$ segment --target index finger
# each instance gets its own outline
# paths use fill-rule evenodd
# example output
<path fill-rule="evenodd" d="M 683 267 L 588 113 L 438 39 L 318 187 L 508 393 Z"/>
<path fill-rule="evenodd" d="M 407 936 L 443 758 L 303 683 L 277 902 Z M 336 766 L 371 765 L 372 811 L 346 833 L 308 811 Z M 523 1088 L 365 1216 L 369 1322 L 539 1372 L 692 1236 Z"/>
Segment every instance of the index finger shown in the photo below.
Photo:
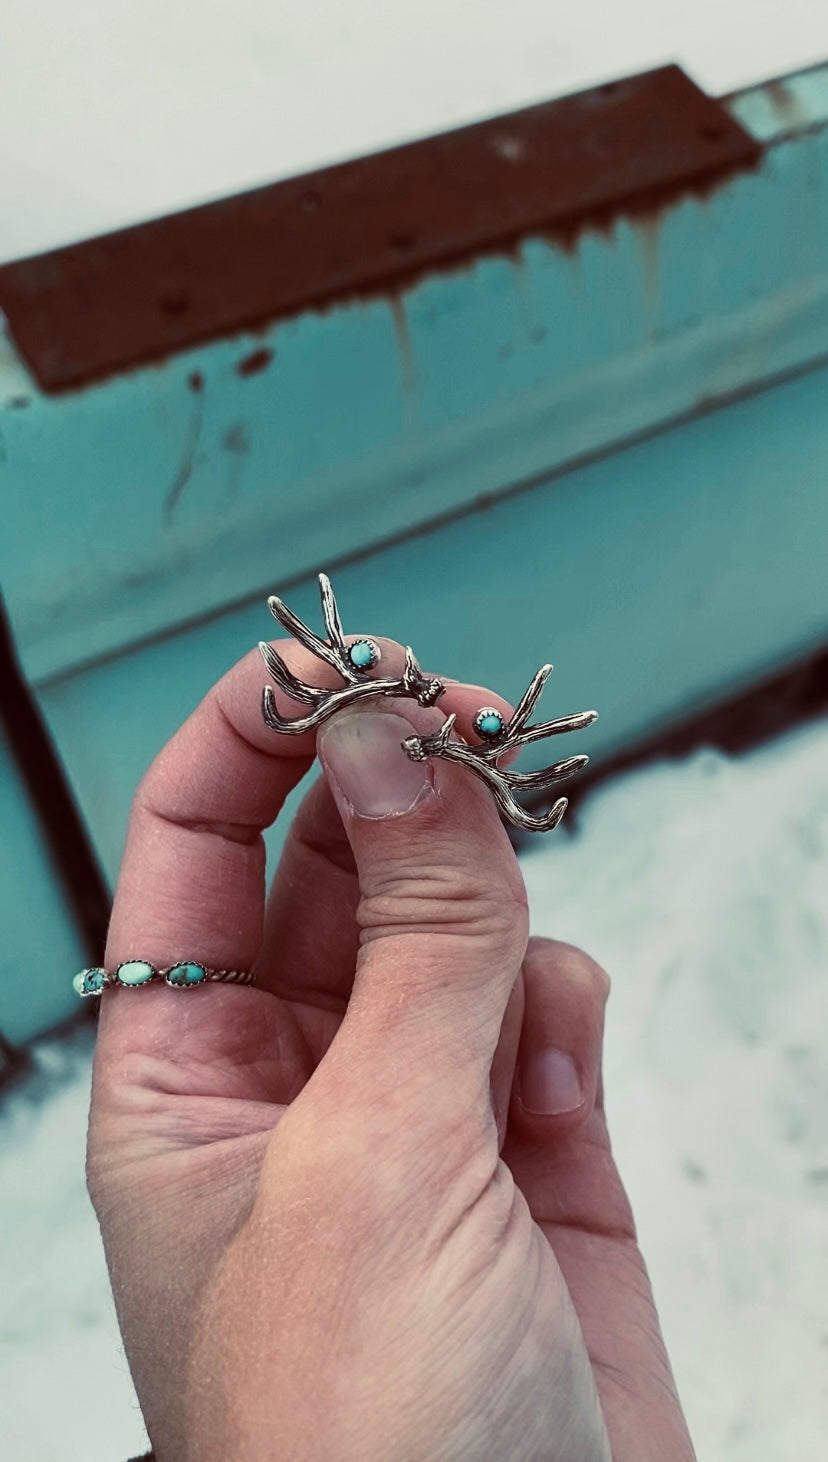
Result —
<path fill-rule="evenodd" d="M 219 968 L 251 969 L 261 946 L 265 896 L 265 847 L 261 832 L 276 819 L 287 797 L 309 769 L 315 753 L 315 732 L 292 735 L 275 733 L 262 721 L 261 692 L 269 677 L 257 650 L 251 651 L 218 682 L 151 764 L 135 793 L 104 958 L 108 970 L 133 957 L 161 966 L 188 959 Z M 333 689 L 343 682 L 335 669 L 292 640 L 274 645 L 290 670 L 306 683 Z M 292 720 L 308 711 L 278 687 L 274 692 L 279 713 Z M 373 637 L 383 651 L 383 662 L 403 661 L 403 650 L 392 642 Z"/>

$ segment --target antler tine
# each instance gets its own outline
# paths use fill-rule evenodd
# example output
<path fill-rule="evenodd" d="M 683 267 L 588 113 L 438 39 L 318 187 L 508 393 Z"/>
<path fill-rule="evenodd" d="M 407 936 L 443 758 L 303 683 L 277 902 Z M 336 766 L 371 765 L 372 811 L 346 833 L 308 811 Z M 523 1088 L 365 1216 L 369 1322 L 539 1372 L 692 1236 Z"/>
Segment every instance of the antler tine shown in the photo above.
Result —
<path fill-rule="evenodd" d="M 455 748 L 449 741 L 457 719 L 456 713 L 452 713 L 447 717 L 440 730 L 427 736 L 413 735 L 402 742 L 402 748 L 411 760 L 420 761 L 426 761 L 428 756 L 436 753 L 443 754 L 454 752 Z"/>
<path fill-rule="evenodd" d="M 440 731 L 428 737 L 410 737 L 401 744 L 412 760 L 423 760 L 429 755 L 436 754 L 458 762 L 477 773 L 489 786 L 499 807 L 513 823 L 528 830 L 543 831 L 553 828 L 561 818 L 567 805 L 567 798 L 559 799 L 550 811 L 537 817 L 520 806 L 510 788 L 510 774 L 502 772 L 490 762 L 482 761 L 477 754 L 477 748 L 470 747 L 463 742 L 449 743 L 447 734 L 448 720 Z M 450 716 L 452 726 L 455 718 Z"/>
<path fill-rule="evenodd" d="M 259 649 L 271 676 L 292 699 L 306 704 L 315 705 L 323 693 L 307 686 L 296 677 L 276 651 L 267 642 L 259 642 Z"/>
<path fill-rule="evenodd" d="M 562 796 L 546 813 L 534 815 L 526 810 L 510 794 L 504 794 L 502 798 L 497 799 L 501 808 L 513 823 L 528 831 L 541 832 L 552 830 L 560 823 L 568 805 L 568 798 Z"/>
<path fill-rule="evenodd" d="M 343 629 L 333 589 L 330 580 L 326 574 L 320 572 L 319 577 L 320 592 L 324 621 L 330 642 L 344 658 L 347 652 Z"/>
<path fill-rule="evenodd" d="M 285 734 L 299 734 L 316 729 L 343 707 L 364 698 L 377 694 L 394 696 L 400 693 L 400 681 L 396 679 L 381 680 L 365 680 L 334 690 L 317 691 L 312 711 L 306 716 L 288 722 L 277 710 L 271 687 L 266 687 L 263 692 L 263 717 L 270 728 Z"/>
<path fill-rule="evenodd" d="M 510 737 L 521 730 L 528 719 L 543 690 L 546 683 L 553 670 L 553 664 L 545 664 L 535 674 L 509 722 L 507 729 Z"/>
<path fill-rule="evenodd" d="M 513 736 L 512 734 L 497 748 L 498 754 L 504 750 L 536 741 L 553 735 L 564 734 L 570 731 L 583 729 L 592 724 L 598 719 L 598 711 L 590 710 L 534 725 Z"/>
<path fill-rule="evenodd" d="M 445 693 L 445 684 L 437 677 L 429 677 L 424 674 L 410 646 L 405 646 L 405 666 L 402 680 L 402 684 L 406 692 L 416 697 L 420 705 L 431 707 Z"/>
<path fill-rule="evenodd" d="M 553 667 L 544 665 L 533 679 L 511 723 L 489 744 L 470 746 L 464 741 L 450 742 L 448 738 L 456 718 L 450 716 L 439 732 L 424 736 L 413 736 L 403 742 L 403 748 L 412 760 L 423 760 L 430 756 L 439 756 L 459 763 L 477 774 L 489 787 L 502 813 L 516 825 L 532 831 L 549 831 L 560 821 L 567 805 L 567 798 L 560 798 L 550 810 L 539 816 L 532 815 L 518 803 L 514 794 L 515 790 L 541 792 L 574 775 L 588 763 L 589 758 L 581 753 L 537 771 L 523 773 L 502 769 L 497 765 L 499 758 L 509 751 L 527 742 L 589 725 L 598 717 L 595 711 L 584 712 L 520 731 L 514 732 L 514 720 L 527 717 Z"/>
<path fill-rule="evenodd" d="M 499 776 L 510 788 L 527 791 L 541 791 L 570 778 L 585 767 L 590 760 L 586 754 L 578 754 L 542 770 L 525 773 L 521 773 L 498 769 Z"/>
<path fill-rule="evenodd" d="M 334 668 L 348 681 L 354 683 L 357 679 L 356 673 L 348 663 L 345 655 L 339 650 L 330 646 L 301 621 L 284 603 L 277 595 L 269 596 L 268 605 L 271 613 L 293 636 L 316 656 L 324 660 Z"/>
<path fill-rule="evenodd" d="M 521 824 L 530 830 L 541 831 L 551 830 L 559 824 L 568 806 L 568 798 L 562 796 L 546 814 L 534 819 L 530 818 Z"/>
<path fill-rule="evenodd" d="M 262 691 L 262 714 L 265 722 L 269 728 L 282 734 L 296 734 L 297 723 L 288 721 L 280 715 L 277 709 L 274 695 L 271 687 L 267 686 Z M 299 732 L 308 729 L 300 723 Z"/>

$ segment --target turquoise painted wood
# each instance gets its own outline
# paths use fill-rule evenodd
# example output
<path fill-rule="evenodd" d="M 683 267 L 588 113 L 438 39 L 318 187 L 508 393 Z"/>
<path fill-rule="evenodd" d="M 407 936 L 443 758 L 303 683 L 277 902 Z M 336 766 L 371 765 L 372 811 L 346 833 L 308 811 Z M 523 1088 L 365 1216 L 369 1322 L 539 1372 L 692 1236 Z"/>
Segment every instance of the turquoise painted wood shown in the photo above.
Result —
<path fill-rule="evenodd" d="M 8 338 L 0 351 L 0 427 L 7 534 L 0 546 L 0 572 L 25 668 L 36 683 L 186 622 L 403 534 L 548 474 L 820 361 L 828 352 L 828 129 L 822 120 L 822 73 L 800 85 L 798 131 L 774 112 L 768 99 L 731 103 L 759 122 L 769 149 L 759 170 L 736 176 L 702 198 L 691 193 L 642 222 L 621 217 L 609 231 L 585 230 L 569 252 L 541 238 L 526 238 L 518 252 L 436 272 L 401 294 L 304 314 L 259 333 L 214 343 L 58 400 L 40 397 Z M 267 370 L 240 376 L 239 363 L 263 346 L 274 352 Z M 190 388 L 195 371 L 203 378 L 203 391 Z"/>
<path fill-rule="evenodd" d="M 320 623 L 316 569 L 331 571 L 348 631 L 384 633 L 413 643 L 423 665 L 518 696 L 540 662 L 557 663 L 540 709 L 545 716 L 597 706 L 600 722 L 569 742 L 600 762 L 828 643 L 828 67 L 731 97 L 731 108 L 770 145 L 759 170 L 733 178 L 703 199 L 689 195 L 647 222 L 620 219 L 609 232 L 585 231 L 569 253 L 533 237 L 517 253 L 434 274 L 398 297 L 311 312 L 259 334 L 216 343 L 56 400 L 39 396 L 8 339 L 0 340 L 0 462 L 4 518 L 0 573 L 21 653 L 109 879 L 115 881 L 133 788 L 153 756 L 216 679 L 252 645 L 275 630 L 264 599 L 277 588 L 302 617 Z M 238 362 L 265 345 L 275 352 L 267 370 L 241 377 Z M 299 790 L 266 840 L 274 864 Z M 17 986 L 0 985 L 0 1029 L 13 1008 Z M 543 764 L 542 746 L 526 752 L 524 766 Z"/>
<path fill-rule="evenodd" d="M 71 976 L 85 963 L 83 942 L 61 894 L 40 830 L 12 760 L 10 749 L 0 727 L 0 929 L 0 1031 L 11 1044 L 21 1044 L 72 1015 L 78 1008 L 78 999 L 71 987 Z"/>
<path fill-rule="evenodd" d="M 567 738 L 567 752 L 584 750 L 601 760 L 828 641 L 828 590 L 825 567 L 828 542 L 828 367 L 823 367 L 598 460 L 338 569 L 333 582 L 348 633 L 382 633 L 412 644 L 424 667 L 498 689 L 515 701 L 544 660 L 557 664 L 538 711 L 552 716 L 596 706 L 602 718 L 585 732 Z M 259 596 L 246 606 L 177 635 L 41 687 L 40 697 L 110 877 L 116 872 L 133 787 L 155 753 L 216 679 L 259 640 L 281 632 Z M 309 577 L 290 590 L 287 601 L 306 621 L 322 627 L 317 582 Z M 522 766 L 544 765 L 543 744 L 525 750 Z M 268 843 L 274 857 L 284 832 L 278 827 Z"/>

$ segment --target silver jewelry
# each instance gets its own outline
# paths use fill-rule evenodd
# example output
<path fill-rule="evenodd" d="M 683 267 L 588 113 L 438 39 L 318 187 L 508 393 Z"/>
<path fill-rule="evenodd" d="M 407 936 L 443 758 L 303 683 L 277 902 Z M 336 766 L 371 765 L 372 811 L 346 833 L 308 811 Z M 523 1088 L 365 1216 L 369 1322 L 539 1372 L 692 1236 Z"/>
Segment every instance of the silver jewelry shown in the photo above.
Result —
<path fill-rule="evenodd" d="M 347 682 L 345 687 L 333 690 L 308 686 L 295 676 L 271 645 L 260 641 L 259 649 L 272 677 L 291 698 L 314 708 L 305 716 L 291 721 L 279 716 L 270 686 L 263 689 L 262 710 L 265 723 L 280 734 L 300 734 L 316 728 L 343 707 L 367 696 L 392 696 L 414 698 L 421 706 L 432 706 L 444 692 L 446 686 L 437 678 L 424 676 L 411 648 L 407 647 L 403 677 L 367 677 L 381 659 L 380 649 L 372 639 L 363 638 L 350 646 L 346 645 L 335 597 L 328 577 L 320 572 L 319 578 L 323 615 L 328 638 L 324 641 L 307 626 L 275 594 L 268 599 L 269 611 L 294 637 L 315 655 L 333 667 Z"/>
<path fill-rule="evenodd" d="M 176 989 L 194 989 L 208 982 L 223 981 L 249 985 L 255 983 L 256 976 L 253 972 L 210 968 L 198 962 L 184 961 L 159 968 L 148 961 L 130 960 L 122 963 L 111 973 L 99 966 L 81 970 L 73 979 L 73 988 L 81 996 L 100 996 L 107 987 L 134 989 L 153 983 L 164 982 Z"/>
<path fill-rule="evenodd" d="M 566 796 L 558 799 L 549 811 L 539 816 L 530 815 L 515 799 L 513 790 L 540 792 L 573 776 L 588 763 L 588 755 L 576 755 L 536 772 L 522 773 L 499 769 L 497 760 L 508 751 L 546 737 L 584 728 L 597 720 L 598 712 L 591 710 L 524 728 L 553 668 L 549 663 L 537 671 L 508 724 L 494 707 L 484 707 L 475 716 L 472 726 L 485 743 L 479 746 L 469 746 L 464 740 L 450 741 L 457 714 L 450 715 L 438 732 L 425 736 L 414 735 L 403 741 L 402 746 L 409 758 L 418 761 L 437 756 L 454 761 L 466 767 L 486 782 L 503 814 L 514 824 L 530 831 L 549 831 L 559 823 L 568 804 Z"/>
<path fill-rule="evenodd" d="M 537 671 L 508 724 L 495 707 L 485 706 L 474 715 L 473 728 L 483 744 L 471 747 L 462 739 L 450 741 L 457 714 L 450 715 L 438 732 L 426 736 L 412 735 L 400 744 L 411 760 L 421 761 L 435 756 L 460 763 L 487 783 L 503 815 L 514 824 L 530 831 L 547 831 L 558 825 L 569 802 L 565 797 L 558 799 L 550 810 L 536 817 L 519 805 L 514 790 L 540 792 L 577 774 L 590 760 L 586 755 L 575 755 L 538 772 L 520 773 L 500 769 L 497 763 L 503 754 L 533 741 L 587 727 L 599 717 L 596 710 L 587 711 L 526 727 L 527 721 L 553 668 L 549 663 Z M 410 646 L 406 648 L 405 670 L 401 678 L 366 678 L 381 660 L 380 648 L 368 637 L 346 646 L 334 593 L 327 575 L 320 573 L 319 578 L 323 613 L 328 639 L 322 641 L 275 595 L 267 600 L 272 615 L 303 645 L 336 669 L 348 683 L 340 690 L 314 688 L 297 679 L 271 645 L 260 641 L 259 648 L 271 676 L 292 699 L 313 707 L 309 714 L 290 722 L 277 713 L 272 688 L 263 689 L 262 711 L 265 724 L 281 734 L 299 734 L 316 728 L 344 706 L 369 695 L 412 697 L 424 706 L 434 705 L 445 690 L 442 680 L 424 676 Z"/>

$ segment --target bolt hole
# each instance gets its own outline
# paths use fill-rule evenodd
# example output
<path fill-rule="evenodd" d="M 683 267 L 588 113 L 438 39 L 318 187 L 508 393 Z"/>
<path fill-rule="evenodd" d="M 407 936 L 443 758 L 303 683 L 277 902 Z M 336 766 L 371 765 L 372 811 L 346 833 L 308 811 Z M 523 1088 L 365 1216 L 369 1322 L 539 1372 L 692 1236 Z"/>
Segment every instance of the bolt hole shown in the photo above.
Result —
<path fill-rule="evenodd" d="M 162 313 L 171 317 L 179 317 L 188 312 L 191 306 L 191 299 L 188 293 L 182 290 L 170 290 L 161 297 L 159 303 Z"/>
<path fill-rule="evenodd" d="M 316 190 L 306 190 L 300 197 L 300 205 L 303 211 L 310 213 L 317 212 L 321 204 L 321 196 Z"/>
<path fill-rule="evenodd" d="M 417 241 L 416 236 L 413 232 L 405 230 L 393 230 L 387 236 L 387 241 L 391 248 L 400 253 L 404 253 L 410 251 L 415 245 Z"/>

